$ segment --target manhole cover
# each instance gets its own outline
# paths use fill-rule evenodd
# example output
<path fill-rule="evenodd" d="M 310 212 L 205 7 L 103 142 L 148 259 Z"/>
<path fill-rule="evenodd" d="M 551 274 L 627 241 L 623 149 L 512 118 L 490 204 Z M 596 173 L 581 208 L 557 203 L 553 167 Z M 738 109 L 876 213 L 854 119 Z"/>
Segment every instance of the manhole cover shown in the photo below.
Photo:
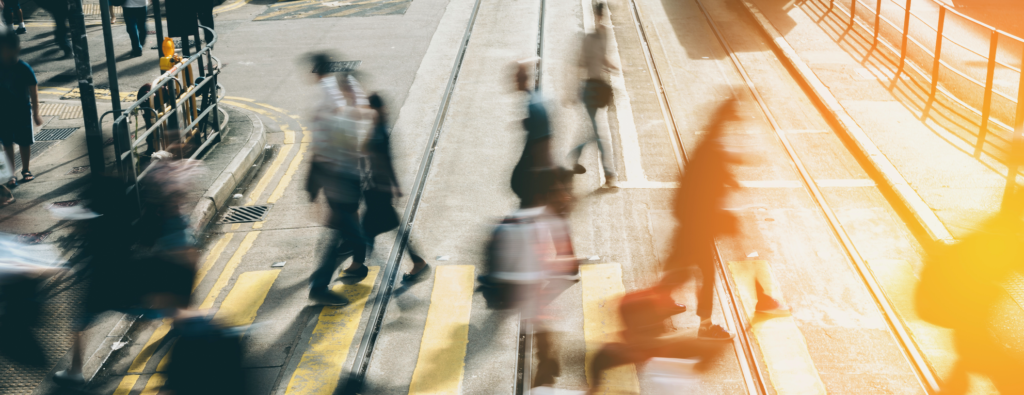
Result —
<path fill-rule="evenodd" d="M 38 244 L 45 240 L 52 232 L 40 232 L 38 233 L 34 233 L 22 234 L 18 236 L 19 242 L 27 244 Z"/>
<path fill-rule="evenodd" d="M 217 223 L 222 224 L 228 224 L 254 222 L 263 220 L 269 210 L 273 206 L 269 205 L 256 205 L 254 206 L 231 206 L 222 220 Z"/>
<path fill-rule="evenodd" d="M 73 175 L 82 174 L 87 172 L 90 170 L 90 166 L 76 166 L 78 167 L 74 167 L 66 174 L 69 175 Z"/>
<path fill-rule="evenodd" d="M 79 128 L 75 127 L 73 128 L 47 129 L 43 129 L 35 135 L 35 141 L 52 141 L 63 140 L 70 136 L 74 132 Z"/>

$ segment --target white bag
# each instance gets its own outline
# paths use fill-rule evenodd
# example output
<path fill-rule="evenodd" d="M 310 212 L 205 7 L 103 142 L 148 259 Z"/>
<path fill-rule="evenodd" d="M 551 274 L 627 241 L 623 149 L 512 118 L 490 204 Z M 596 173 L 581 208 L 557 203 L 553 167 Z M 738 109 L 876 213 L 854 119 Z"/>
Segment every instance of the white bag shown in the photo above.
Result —
<path fill-rule="evenodd" d="M 14 170 L 12 166 L 12 162 L 7 158 L 5 151 L 0 150 L 0 181 L 4 182 L 14 176 Z"/>

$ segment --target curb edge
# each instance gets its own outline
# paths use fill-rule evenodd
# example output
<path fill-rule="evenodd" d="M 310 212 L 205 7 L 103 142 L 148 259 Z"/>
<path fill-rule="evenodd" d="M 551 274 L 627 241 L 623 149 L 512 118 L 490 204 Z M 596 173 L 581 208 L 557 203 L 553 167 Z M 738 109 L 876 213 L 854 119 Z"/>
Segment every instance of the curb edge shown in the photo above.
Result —
<path fill-rule="evenodd" d="M 878 148 L 835 97 L 828 88 L 799 56 L 786 40 L 756 6 L 748 0 L 740 0 L 760 28 L 771 40 L 773 46 L 782 53 L 783 57 L 796 71 L 798 75 L 810 88 L 814 94 L 814 98 L 821 104 L 838 123 L 843 133 L 854 142 L 859 152 L 854 153 L 864 157 L 881 176 L 886 185 L 890 187 L 899 199 L 901 204 L 911 212 L 913 216 L 933 241 L 948 244 L 956 241 L 937 216 L 909 184 L 898 170 Z"/>

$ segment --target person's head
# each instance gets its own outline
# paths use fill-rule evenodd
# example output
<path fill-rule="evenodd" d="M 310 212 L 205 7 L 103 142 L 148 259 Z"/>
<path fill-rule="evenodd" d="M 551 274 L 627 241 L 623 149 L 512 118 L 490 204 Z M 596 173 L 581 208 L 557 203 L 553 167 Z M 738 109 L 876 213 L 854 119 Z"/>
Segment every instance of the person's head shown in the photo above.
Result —
<path fill-rule="evenodd" d="M 373 93 L 368 97 L 369 107 L 377 111 L 384 111 L 384 102 L 381 96 L 377 93 Z"/>
<path fill-rule="evenodd" d="M 514 76 L 516 85 L 516 90 L 525 92 L 530 90 L 529 89 L 530 65 L 525 62 L 521 61 L 515 64 L 515 72 Z"/>
<path fill-rule="evenodd" d="M 597 2 L 594 6 L 594 16 L 596 23 L 600 23 L 605 15 L 606 7 L 607 7 L 605 2 Z"/>
<path fill-rule="evenodd" d="M 331 55 L 325 52 L 320 52 L 309 55 L 309 61 L 312 67 L 312 72 L 318 80 L 330 74 L 330 65 L 332 57 Z"/>
<path fill-rule="evenodd" d="M 20 53 L 20 39 L 11 29 L 0 30 L 0 63 L 5 64 L 12 64 L 18 61 Z"/>

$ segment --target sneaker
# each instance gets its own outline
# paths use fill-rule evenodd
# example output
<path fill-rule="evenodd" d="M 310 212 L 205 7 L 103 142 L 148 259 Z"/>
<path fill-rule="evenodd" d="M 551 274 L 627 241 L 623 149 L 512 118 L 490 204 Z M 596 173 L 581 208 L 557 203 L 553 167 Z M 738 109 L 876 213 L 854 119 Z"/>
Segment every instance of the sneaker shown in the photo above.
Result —
<path fill-rule="evenodd" d="M 758 301 L 755 307 L 755 311 L 758 313 L 770 315 L 789 315 L 791 311 L 790 307 L 781 303 L 777 300 L 767 295 L 760 295 Z"/>
<path fill-rule="evenodd" d="M 68 59 L 74 58 L 73 57 L 73 53 L 72 49 L 68 48 L 64 48 L 66 49 L 63 49 L 63 58 Z"/>
<path fill-rule="evenodd" d="M 700 327 L 698 331 L 698 338 L 710 340 L 732 340 L 736 335 L 728 331 L 721 326 L 716 324 L 712 325 Z"/>
<path fill-rule="evenodd" d="M 56 372 L 53 377 L 54 382 L 61 386 L 73 387 L 77 387 L 81 386 L 85 384 L 84 376 L 80 373 L 72 373 L 68 370 L 61 370 L 63 371 Z"/>
<path fill-rule="evenodd" d="M 334 306 L 344 306 L 350 303 L 348 299 L 331 291 L 326 291 L 316 292 L 310 291 L 309 298 L 315 305 Z"/>
<path fill-rule="evenodd" d="M 18 27 L 15 31 L 16 34 L 19 35 L 26 34 L 27 32 L 26 28 L 24 27 Z"/>
<path fill-rule="evenodd" d="M 131 58 L 141 57 L 143 54 L 142 50 L 132 50 L 129 56 Z"/>

